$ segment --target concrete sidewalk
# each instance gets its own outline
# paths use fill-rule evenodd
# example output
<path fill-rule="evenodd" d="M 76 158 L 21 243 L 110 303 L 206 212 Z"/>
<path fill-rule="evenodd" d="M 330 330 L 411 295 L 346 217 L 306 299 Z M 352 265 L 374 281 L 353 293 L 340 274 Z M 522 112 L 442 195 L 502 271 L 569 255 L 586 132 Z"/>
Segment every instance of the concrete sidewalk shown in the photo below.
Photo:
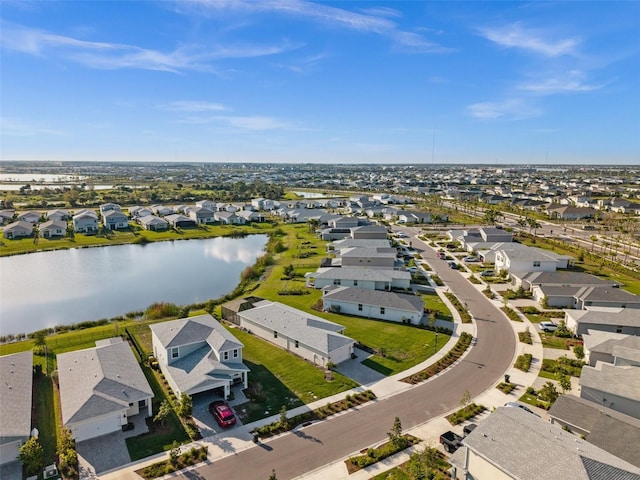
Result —
<path fill-rule="evenodd" d="M 405 462 L 413 451 L 420 451 L 426 446 L 438 446 L 439 435 L 449 429 L 461 434 L 463 425 L 452 427 L 444 416 L 427 421 L 405 432 L 422 439 L 423 442 L 400 453 L 350 475 L 348 474 L 344 460 L 361 452 L 346 452 L 343 458 L 300 476 L 296 479 L 313 480 L 340 479 L 365 480 Z M 539 335 L 532 335 L 533 346 L 518 342 L 514 358 L 525 353 L 531 353 L 534 359 L 529 372 L 523 372 L 512 367 L 504 373 L 510 375 L 510 381 L 518 387 L 507 396 L 493 386 L 472 400 L 488 408 L 483 414 L 473 419 L 474 424 L 480 421 L 494 409 L 510 401 L 516 401 L 525 391 L 527 387 L 535 384 L 541 365 L 544 353 Z M 462 332 L 468 332 L 475 336 L 476 329 L 475 323 L 463 324 L 456 310 L 443 293 L 447 287 L 439 287 L 436 292 L 450 309 L 454 317 L 454 333 L 444 347 L 424 362 L 396 375 L 385 378 L 369 386 L 379 399 L 389 398 L 411 388 L 412 385 L 402 382 L 402 379 L 429 366 L 441 358 L 454 346 Z M 279 413 L 263 419 L 202 440 L 184 447 L 208 445 L 208 463 L 256 446 L 250 432 L 256 428 L 279 420 Z M 164 452 L 153 457 L 130 464 L 123 468 L 102 474 L 100 479 L 140 479 L 134 471 L 168 457 L 168 453 Z M 367 388 L 362 386 L 355 389 L 313 402 L 307 405 L 295 408 L 288 412 L 289 417 L 294 416 L 342 399 L 348 394 L 362 391 Z M 523 322 L 511 322 L 517 342 L 517 333 L 528 328 L 533 334 L 536 330 L 525 318 Z M 184 471 L 168 475 L 164 478 L 181 477 Z M 497 307 L 503 306 L 500 300 L 492 300 Z M 546 419 L 546 411 L 536 409 Z M 477 285 L 481 290 L 486 285 Z M 496 384 L 503 380 L 501 377 Z"/>

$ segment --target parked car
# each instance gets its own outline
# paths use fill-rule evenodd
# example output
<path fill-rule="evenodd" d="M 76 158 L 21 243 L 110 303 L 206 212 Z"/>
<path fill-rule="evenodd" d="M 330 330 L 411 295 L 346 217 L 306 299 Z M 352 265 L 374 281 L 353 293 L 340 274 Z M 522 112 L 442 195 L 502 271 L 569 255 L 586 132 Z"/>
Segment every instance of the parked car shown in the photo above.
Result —
<path fill-rule="evenodd" d="M 441 259 L 445 259 L 446 258 L 446 254 L 443 252 L 437 252 L 437 257 Z"/>
<path fill-rule="evenodd" d="M 439 442 L 443 445 L 444 449 L 449 453 L 455 452 L 461 445 L 462 439 L 464 438 L 452 431 L 448 431 L 439 436 Z"/>
<path fill-rule="evenodd" d="M 226 402 L 222 401 L 213 401 L 209 406 L 209 411 L 213 416 L 217 422 L 220 427 L 226 428 L 232 426 L 236 424 L 236 418 L 233 411 Z"/>
<path fill-rule="evenodd" d="M 525 411 L 538 417 L 541 417 L 538 415 L 525 405 L 515 402 L 506 402 L 505 407 L 519 408 Z"/>
<path fill-rule="evenodd" d="M 473 256 L 468 256 L 463 258 L 463 261 L 468 263 L 479 262 L 479 260 L 477 257 Z"/>
<path fill-rule="evenodd" d="M 418 269 L 417 267 L 413 266 L 412 267 L 408 267 L 407 270 L 409 273 L 413 274 L 417 273 Z"/>
<path fill-rule="evenodd" d="M 479 275 L 482 277 L 488 277 L 495 276 L 495 272 L 492 270 L 484 270 L 486 271 L 482 271 Z"/>
<path fill-rule="evenodd" d="M 554 332 L 558 327 L 558 325 L 552 322 L 546 321 L 544 321 L 539 324 L 541 330 L 548 333 Z"/>
<path fill-rule="evenodd" d="M 455 269 L 459 269 L 459 267 L 457 263 L 453 261 L 449 261 L 448 264 L 450 268 Z"/>

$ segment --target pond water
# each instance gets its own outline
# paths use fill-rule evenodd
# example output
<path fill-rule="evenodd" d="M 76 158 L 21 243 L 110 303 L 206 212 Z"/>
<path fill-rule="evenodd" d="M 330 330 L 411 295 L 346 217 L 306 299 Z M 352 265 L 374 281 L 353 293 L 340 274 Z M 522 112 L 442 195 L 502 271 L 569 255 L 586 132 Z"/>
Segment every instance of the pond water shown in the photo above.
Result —
<path fill-rule="evenodd" d="M 303 191 L 293 191 L 293 193 L 306 199 L 326 198 L 337 197 L 340 195 L 332 194 L 315 192 Z"/>
<path fill-rule="evenodd" d="M 0 334 L 25 333 L 58 325 L 118 316 L 128 312 L 145 310 L 153 302 L 168 302 L 184 305 L 218 298 L 232 291 L 239 282 L 241 272 L 262 253 L 267 241 L 267 235 L 252 235 L 241 239 L 223 238 L 152 243 L 147 245 L 127 245 L 42 252 L 0 258 Z"/>

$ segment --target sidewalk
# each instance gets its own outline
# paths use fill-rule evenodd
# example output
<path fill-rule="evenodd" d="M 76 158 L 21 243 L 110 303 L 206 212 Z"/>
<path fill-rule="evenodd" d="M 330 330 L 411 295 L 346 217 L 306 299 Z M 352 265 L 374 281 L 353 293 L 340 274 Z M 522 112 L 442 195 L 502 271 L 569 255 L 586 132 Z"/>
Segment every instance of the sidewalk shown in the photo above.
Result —
<path fill-rule="evenodd" d="M 405 432 L 420 438 L 424 441 L 400 453 L 350 475 L 347 471 L 344 460 L 360 452 L 346 452 L 345 457 L 300 476 L 295 480 L 315 480 L 338 479 L 365 480 L 405 462 L 414 451 L 421 451 L 426 446 L 437 446 L 440 434 L 450 429 L 461 434 L 463 425 L 452 427 L 443 416 L 428 421 Z M 535 384 L 541 365 L 544 352 L 539 336 L 532 335 L 533 345 L 519 343 L 516 332 L 525 330 L 536 331 L 526 318 L 524 322 L 511 322 L 517 342 L 515 356 L 530 352 L 534 358 L 530 370 L 526 373 L 512 367 L 504 373 L 510 375 L 510 381 L 518 387 L 510 394 L 506 395 L 493 386 L 472 400 L 488 409 L 472 421 L 478 423 L 495 408 L 502 406 L 507 402 L 517 400 L 525 391 L 527 387 Z M 476 330 L 475 323 L 463 324 L 457 311 L 444 295 L 445 287 L 440 287 L 435 290 L 450 309 L 454 318 L 454 333 L 446 344 L 434 355 L 420 364 L 393 376 L 385 378 L 368 387 L 381 399 L 389 398 L 413 387 L 400 380 L 431 365 L 441 358 L 454 346 L 462 332 L 471 333 L 475 338 Z M 208 445 L 208 462 L 212 462 L 256 446 L 250 432 L 256 428 L 279 420 L 279 413 L 258 421 L 235 428 L 229 432 L 205 438 L 184 447 Z M 101 474 L 100 479 L 109 479 L 140 480 L 134 471 L 168 457 L 168 452 L 128 465 L 124 468 Z M 309 411 L 335 401 L 342 400 L 348 394 L 365 390 L 367 387 L 362 386 L 355 389 L 337 394 L 288 411 L 289 417 Z M 163 478 L 179 477 L 181 473 L 177 472 Z M 500 300 L 492 300 L 498 308 L 502 305 Z M 476 285 L 480 291 L 487 285 Z M 503 380 L 499 378 L 496 384 Z"/>

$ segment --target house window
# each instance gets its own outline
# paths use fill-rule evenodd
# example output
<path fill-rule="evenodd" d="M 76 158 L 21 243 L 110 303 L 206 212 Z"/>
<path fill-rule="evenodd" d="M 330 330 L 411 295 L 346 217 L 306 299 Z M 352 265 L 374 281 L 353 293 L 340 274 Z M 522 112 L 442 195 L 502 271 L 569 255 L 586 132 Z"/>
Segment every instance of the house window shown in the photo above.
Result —
<path fill-rule="evenodd" d="M 384 315 L 385 313 L 385 307 L 381 307 L 380 310 L 380 314 Z"/>
<path fill-rule="evenodd" d="M 228 351 L 224 351 L 223 354 L 223 360 L 227 361 L 228 359 L 229 361 L 229 353 Z"/>
<path fill-rule="evenodd" d="M 278 332 L 276 331 L 274 331 L 274 338 L 278 338 Z"/>
<path fill-rule="evenodd" d="M 141 408 L 146 406 L 146 399 L 142 400 L 141 399 L 138 403 L 138 407 Z"/>
<path fill-rule="evenodd" d="M 534 261 L 533 263 L 533 267 L 540 267 L 541 264 L 540 261 Z"/>
<path fill-rule="evenodd" d="M 171 358 L 178 358 L 179 356 L 179 347 L 173 347 L 171 350 Z"/>
<path fill-rule="evenodd" d="M 363 310 L 363 306 L 362 304 L 358 304 L 358 311 L 362 311 Z"/>
<path fill-rule="evenodd" d="M 333 284 L 333 285 L 337 285 L 337 286 L 341 285 L 341 280 L 339 279 L 334 279 Z"/>
<path fill-rule="evenodd" d="M 358 286 L 358 280 L 354 280 L 353 283 L 354 286 Z"/>
<path fill-rule="evenodd" d="M 239 353 L 238 349 L 234 349 L 233 352 L 233 358 L 238 358 L 239 354 Z"/>
<path fill-rule="evenodd" d="M 295 348 L 299 348 L 299 341 L 297 340 L 295 340 Z"/>
<path fill-rule="evenodd" d="M 623 327 L 621 326 L 617 326 L 616 329 L 616 333 L 622 333 Z"/>

